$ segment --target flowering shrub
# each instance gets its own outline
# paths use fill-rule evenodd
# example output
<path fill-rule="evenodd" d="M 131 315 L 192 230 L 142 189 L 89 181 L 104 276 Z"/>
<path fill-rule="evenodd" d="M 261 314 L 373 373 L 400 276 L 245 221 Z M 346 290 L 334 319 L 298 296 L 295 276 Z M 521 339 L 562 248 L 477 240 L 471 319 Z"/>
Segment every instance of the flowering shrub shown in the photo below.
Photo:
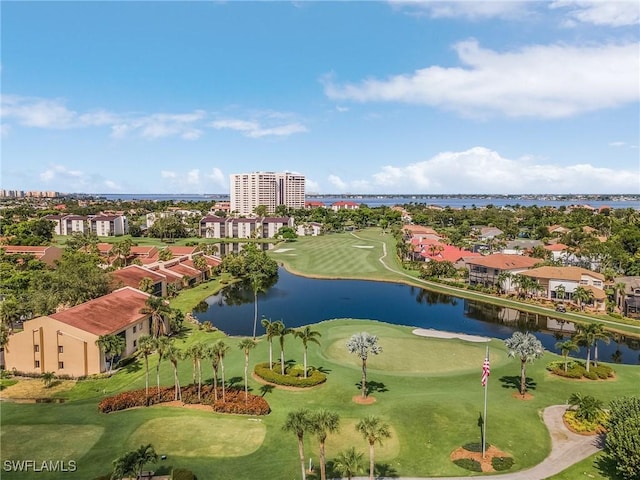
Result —
<path fill-rule="evenodd" d="M 597 366 L 591 365 L 589 373 L 586 371 L 585 364 L 581 362 L 570 360 L 567 365 L 568 367 L 566 373 L 564 370 L 564 361 L 552 361 L 547 367 L 547 369 L 556 375 L 567 378 L 578 379 L 585 378 L 593 380 L 602 379 L 606 379 L 614 376 L 614 370 L 609 366 L 601 364 Z"/>
<path fill-rule="evenodd" d="M 225 396 L 226 401 L 222 403 L 222 389 L 218 387 L 218 402 L 214 402 L 213 387 L 209 385 L 202 385 L 200 400 L 198 400 L 198 388 L 196 384 L 181 388 L 182 400 L 183 404 L 198 404 L 211 405 L 214 411 L 222 413 L 230 413 L 252 415 L 265 415 L 270 413 L 270 407 L 264 398 L 249 393 L 245 403 L 244 390 L 227 389 Z M 145 394 L 145 389 L 124 392 L 103 399 L 98 406 L 100 412 L 107 413 L 137 407 L 173 401 L 175 397 L 174 387 L 161 387 L 159 397 L 156 389 L 150 389 L 148 398 Z"/>
<path fill-rule="evenodd" d="M 318 370 L 311 370 L 306 379 L 303 376 L 303 368 L 290 368 L 286 375 L 281 375 L 280 370 L 280 363 L 274 364 L 274 370 L 269 369 L 269 362 L 259 363 L 255 366 L 254 373 L 259 377 L 268 382 L 284 386 L 307 387 L 318 385 L 326 381 L 326 375 Z"/>

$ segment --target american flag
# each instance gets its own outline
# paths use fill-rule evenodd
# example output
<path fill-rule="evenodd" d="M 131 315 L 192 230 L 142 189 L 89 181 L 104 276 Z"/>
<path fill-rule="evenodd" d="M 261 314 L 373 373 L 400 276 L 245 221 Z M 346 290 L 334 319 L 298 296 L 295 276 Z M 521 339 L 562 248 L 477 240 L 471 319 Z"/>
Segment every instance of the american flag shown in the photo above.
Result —
<path fill-rule="evenodd" d="M 488 354 L 484 361 L 482 369 L 482 373 L 481 382 L 482 386 L 485 387 L 487 383 L 488 378 L 490 374 L 490 364 Z"/>

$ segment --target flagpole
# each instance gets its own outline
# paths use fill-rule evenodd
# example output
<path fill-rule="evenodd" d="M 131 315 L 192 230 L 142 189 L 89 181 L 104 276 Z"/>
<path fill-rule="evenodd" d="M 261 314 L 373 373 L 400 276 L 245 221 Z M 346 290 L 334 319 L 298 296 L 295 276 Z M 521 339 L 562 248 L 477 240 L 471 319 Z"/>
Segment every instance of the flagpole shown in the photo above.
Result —
<path fill-rule="evenodd" d="M 482 441 L 482 458 L 485 459 L 486 441 L 486 428 L 487 406 L 487 393 L 488 389 L 487 385 L 488 381 L 488 376 L 486 377 L 484 388 L 484 407 L 483 418 Z M 487 343 L 486 350 L 486 361 L 490 360 L 489 359 L 489 347 Z"/>

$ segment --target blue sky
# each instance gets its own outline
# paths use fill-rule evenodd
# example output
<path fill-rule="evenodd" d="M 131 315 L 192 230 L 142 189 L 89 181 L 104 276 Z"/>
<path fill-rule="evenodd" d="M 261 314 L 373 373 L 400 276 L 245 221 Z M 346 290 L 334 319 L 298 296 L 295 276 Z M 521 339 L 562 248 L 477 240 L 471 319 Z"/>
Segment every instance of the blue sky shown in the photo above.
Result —
<path fill-rule="evenodd" d="M 640 193 L 640 4 L 636 1 L 606 1 L 328 2 L 1 2 L 2 189 L 98 193 L 228 193 L 229 174 L 264 170 L 297 172 L 306 175 L 308 193 Z"/>

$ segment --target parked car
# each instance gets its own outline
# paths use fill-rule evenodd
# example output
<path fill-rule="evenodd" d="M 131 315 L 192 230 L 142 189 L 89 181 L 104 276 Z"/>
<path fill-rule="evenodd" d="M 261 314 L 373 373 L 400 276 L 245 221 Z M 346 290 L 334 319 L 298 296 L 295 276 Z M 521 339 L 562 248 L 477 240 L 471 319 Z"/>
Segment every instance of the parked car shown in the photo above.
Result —
<path fill-rule="evenodd" d="M 564 304 L 561 304 L 557 305 L 555 310 L 558 312 L 564 313 L 566 312 L 566 308 Z"/>

